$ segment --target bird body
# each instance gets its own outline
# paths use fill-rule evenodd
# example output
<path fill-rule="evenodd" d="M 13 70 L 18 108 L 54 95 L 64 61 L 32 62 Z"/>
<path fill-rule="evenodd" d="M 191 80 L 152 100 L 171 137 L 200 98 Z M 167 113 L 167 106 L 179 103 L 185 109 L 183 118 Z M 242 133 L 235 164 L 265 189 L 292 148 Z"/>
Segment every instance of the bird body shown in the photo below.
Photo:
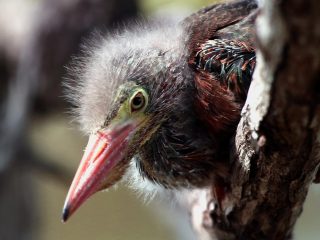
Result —
<path fill-rule="evenodd" d="M 229 171 L 230 163 L 228 156 L 230 138 L 233 134 L 240 116 L 240 111 L 246 97 L 255 63 L 255 53 L 253 23 L 256 15 L 255 10 L 257 6 L 254 1 L 244 0 L 239 2 L 214 5 L 204 9 L 186 19 L 182 23 L 142 25 L 114 36 L 101 39 L 86 50 L 85 56 L 76 62 L 73 68 L 75 87 L 71 87 L 69 98 L 74 102 L 78 119 L 83 130 L 90 135 L 88 146 L 68 194 L 64 209 L 64 221 L 68 218 L 86 199 L 97 191 L 104 189 L 123 179 L 139 188 L 147 188 L 142 190 L 175 189 L 186 189 L 199 188 L 227 182 L 230 175 Z"/>

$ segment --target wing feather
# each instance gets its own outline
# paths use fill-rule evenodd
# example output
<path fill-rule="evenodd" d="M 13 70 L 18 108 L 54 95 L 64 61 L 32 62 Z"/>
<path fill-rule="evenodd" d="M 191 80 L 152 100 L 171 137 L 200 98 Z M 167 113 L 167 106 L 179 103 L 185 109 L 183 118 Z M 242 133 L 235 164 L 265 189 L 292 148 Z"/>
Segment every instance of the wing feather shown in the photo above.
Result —
<path fill-rule="evenodd" d="M 255 54 L 255 40 L 254 23 L 258 12 L 256 1 L 250 0 L 241 0 L 243 1 L 214 5 L 203 9 L 187 18 L 185 22 L 189 36 L 187 41 L 187 45 L 190 55 L 189 64 L 195 71 L 194 80 L 196 91 L 195 106 L 201 118 L 209 127 L 213 133 L 217 133 L 227 130 L 233 130 L 240 117 L 241 108 L 246 98 L 255 66 L 256 61 Z"/>

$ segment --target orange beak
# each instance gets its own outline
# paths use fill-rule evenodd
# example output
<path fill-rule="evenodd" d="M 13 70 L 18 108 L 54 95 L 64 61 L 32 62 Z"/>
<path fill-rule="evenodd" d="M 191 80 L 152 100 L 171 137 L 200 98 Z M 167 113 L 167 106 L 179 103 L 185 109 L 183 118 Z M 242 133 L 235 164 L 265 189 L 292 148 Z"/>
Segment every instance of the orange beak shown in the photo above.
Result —
<path fill-rule="evenodd" d="M 129 139 L 136 126 L 130 122 L 114 128 L 111 130 L 107 129 L 98 131 L 97 133 L 90 136 L 89 141 L 84 154 L 77 171 L 70 188 L 64 204 L 62 219 L 65 222 L 80 206 L 83 202 L 96 192 L 112 185 L 121 178 L 123 173 L 119 170 L 124 161 L 123 160 L 127 151 Z"/>

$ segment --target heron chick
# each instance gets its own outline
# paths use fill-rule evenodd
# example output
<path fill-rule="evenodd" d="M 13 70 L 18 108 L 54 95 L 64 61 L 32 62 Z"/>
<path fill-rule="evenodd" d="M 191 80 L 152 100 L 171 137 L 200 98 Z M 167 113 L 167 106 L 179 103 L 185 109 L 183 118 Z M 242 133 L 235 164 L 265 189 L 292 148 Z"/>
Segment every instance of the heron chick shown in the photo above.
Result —
<path fill-rule="evenodd" d="M 205 8 L 185 19 L 182 23 L 142 24 L 118 34 L 106 37 L 86 49 L 85 56 L 77 60 L 72 68 L 73 74 L 69 89 L 69 97 L 76 107 L 75 111 L 83 131 L 89 135 L 89 141 L 67 196 L 63 212 L 64 222 L 88 198 L 98 191 L 108 188 L 123 179 L 142 191 L 152 191 L 156 189 L 189 189 L 213 186 L 217 187 L 222 183 L 227 185 L 230 176 L 229 145 L 240 116 L 240 111 L 246 97 L 255 63 L 255 52 L 253 27 L 257 8 L 255 1 L 243 0 L 237 2 L 215 5 Z"/>

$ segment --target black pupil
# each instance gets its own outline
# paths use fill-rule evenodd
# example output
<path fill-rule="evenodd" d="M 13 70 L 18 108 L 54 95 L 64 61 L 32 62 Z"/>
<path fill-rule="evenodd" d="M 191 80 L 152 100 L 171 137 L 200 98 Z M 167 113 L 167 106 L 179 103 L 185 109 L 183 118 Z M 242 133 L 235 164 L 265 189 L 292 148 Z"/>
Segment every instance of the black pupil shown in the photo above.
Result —
<path fill-rule="evenodd" d="M 133 106 L 135 109 L 138 108 L 142 107 L 144 100 L 142 95 L 140 94 L 142 93 L 139 94 L 133 98 L 132 102 Z"/>
<path fill-rule="evenodd" d="M 141 102 L 142 104 L 142 99 L 139 95 L 139 97 L 135 97 L 133 100 L 133 104 L 136 106 L 140 106 Z"/>

